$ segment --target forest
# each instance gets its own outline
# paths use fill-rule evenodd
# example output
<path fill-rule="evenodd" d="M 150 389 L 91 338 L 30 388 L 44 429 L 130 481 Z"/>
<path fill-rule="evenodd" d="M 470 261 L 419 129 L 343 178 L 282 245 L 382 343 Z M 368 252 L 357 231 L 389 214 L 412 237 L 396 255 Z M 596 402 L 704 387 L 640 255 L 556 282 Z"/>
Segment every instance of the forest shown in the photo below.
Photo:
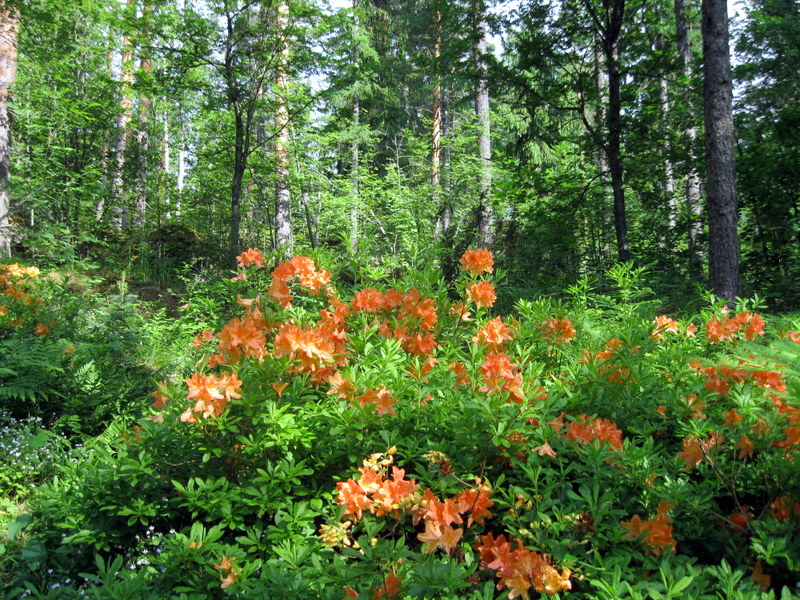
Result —
<path fill-rule="evenodd" d="M 0 593 L 3 599 L 431 598 L 697 599 L 784 600 L 800 597 L 800 136 L 800 8 L 792 0 L 0 0 Z"/>

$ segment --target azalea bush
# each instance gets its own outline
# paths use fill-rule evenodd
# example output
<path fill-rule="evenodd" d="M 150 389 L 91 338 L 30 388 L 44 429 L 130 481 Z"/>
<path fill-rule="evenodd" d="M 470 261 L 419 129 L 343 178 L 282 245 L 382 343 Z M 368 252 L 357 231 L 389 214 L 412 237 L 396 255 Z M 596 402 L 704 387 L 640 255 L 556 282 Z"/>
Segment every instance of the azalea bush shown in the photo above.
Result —
<path fill-rule="evenodd" d="M 615 288 L 597 295 L 588 279 L 575 284 L 563 300 L 520 301 L 509 316 L 493 313 L 501 278 L 487 249 L 470 249 L 461 258 L 461 277 L 449 290 L 432 271 L 344 286 L 309 256 L 272 264 L 253 248 L 239 256 L 239 273 L 225 284 L 240 313 L 222 324 L 199 315 L 187 373 L 158 382 L 149 415 L 134 424 L 118 421 L 75 453 L 60 475 L 39 490 L 28 513 L 13 522 L 2 567 L 10 597 L 134 597 L 433 598 L 648 598 L 787 597 L 800 581 L 800 451 L 798 333 L 793 323 L 773 327 L 752 302 L 735 311 L 710 301 L 699 316 L 659 315 L 639 269 L 623 264 L 608 274 Z"/>

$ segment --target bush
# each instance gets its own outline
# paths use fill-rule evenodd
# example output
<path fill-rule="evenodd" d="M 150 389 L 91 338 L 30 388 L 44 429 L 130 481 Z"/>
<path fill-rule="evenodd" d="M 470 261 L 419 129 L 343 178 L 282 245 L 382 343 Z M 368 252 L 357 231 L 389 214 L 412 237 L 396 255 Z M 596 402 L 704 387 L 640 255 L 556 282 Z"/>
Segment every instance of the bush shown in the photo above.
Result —
<path fill-rule="evenodd" d="M 242 313 L 218 328 L 197 332 L 192 375 L 161 382 L 150 414 L 133 426 L 118 421 L 66 463 L 60 475 L 41 488 L 16 532 L 15 570 L 6 575 L 12 596 L 117 598 L 138 593 L 164 597 L 400 598 L 509 598 L 546 594 L 569 598 L 774 598 L 777 590 L 786 598 L 800 579 L 800 476 L 796 468 L 800 427 L 796 350 L 797 331 L 770 333 L 766 321 L 751 305 L 734 314 L 711 303 L 699 317 L 679 319 L 655 314 L 642 271 L 623 265 L 608 273 L 615 286 L 603 296 L 591 292 L 587 281 L 570 289 L 568 301 L 519 301 L 513 318 L 490 314 L 496 298 L 491 254 L 478 250 L 465 253 L 454 301 L 433 275 L 412 274 L 380 289 L 363 287 L 342 299 L 330 276 L 308 257 L 295 257 L 266 274 L 262 254 L 250 249 L 240 256 L 240 272 L 228 286 Z"/>

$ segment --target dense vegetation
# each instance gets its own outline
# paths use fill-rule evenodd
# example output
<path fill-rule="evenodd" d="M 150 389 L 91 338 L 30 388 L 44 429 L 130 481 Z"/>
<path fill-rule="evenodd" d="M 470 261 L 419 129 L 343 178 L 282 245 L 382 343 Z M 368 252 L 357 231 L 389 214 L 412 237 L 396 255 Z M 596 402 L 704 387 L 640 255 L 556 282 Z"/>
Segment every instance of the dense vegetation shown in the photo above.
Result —
<path fill-rule="evenodd" d="M 609 290 L 601 294 L 590 279 L 578 280 L 563 297 L 519 301 L 508 316 L 492 313 L 502 277 L 486 249 L 465 252 L 456 284 L 447 288 L 434 265 L 396 278 L 376 267 L 358 271 L 353 283 L 349 264 L 328 272 L 307 256 L 272 264 L 257 250 L 239 256 L 240 271 L 233 279 L 210 280 L 194 287 L 179 316 L 169 319 L 122 293 L 104 297 L 68 290 L 69 283 L 14 264 L 4 269 L 3 351 L 23 351 L 3 372 L 2 475 L 7 536 L 0 550 L 0 573 L 9 598 L 209 598 L 213 597 L 350 598 L 500 598 L 547 594 L 567 598 L 790 598 L 800 579 L 800 487 L 798 453 L 800 371 L 798 322 L 759 314 L 750 302 L 734 313 L 708 295 L 700 312 L 669 317 L 646 284 L 644 270 L 621 264 L 608 272 Z M 149 400 L 142 396 L 140 384 L 163 376 Z M 60 320 L 63 314 L 78 315 L 68 329 Z M 136 374 L 146 365 L 159 373 Z"/>
<path fill-rule="evenodd" d="M 800 290 L 800 142 L 800 4 L 791 0 L 745 0 L 730 27 L 722 0 L 532 0 L 510 4 L 476 0 L 150 0 L 0 0 L 0 591 L 11 599 L 399 598 L 790 599 L 800 590 Z"/>

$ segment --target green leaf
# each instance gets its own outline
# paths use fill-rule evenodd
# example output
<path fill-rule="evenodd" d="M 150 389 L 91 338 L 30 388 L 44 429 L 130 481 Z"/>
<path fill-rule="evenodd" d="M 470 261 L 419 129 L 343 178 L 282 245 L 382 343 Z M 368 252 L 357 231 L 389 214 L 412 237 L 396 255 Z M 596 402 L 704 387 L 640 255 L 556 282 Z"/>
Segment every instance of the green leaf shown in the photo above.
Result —
<path fill-rule="evenodd" d="M 8 533 L 10 540 L 15 540 L 18 534 L 29 525 L 32 519 L 32 515 L 28 514 L 22 514 L 17 517 L 9 526 Z"/>

